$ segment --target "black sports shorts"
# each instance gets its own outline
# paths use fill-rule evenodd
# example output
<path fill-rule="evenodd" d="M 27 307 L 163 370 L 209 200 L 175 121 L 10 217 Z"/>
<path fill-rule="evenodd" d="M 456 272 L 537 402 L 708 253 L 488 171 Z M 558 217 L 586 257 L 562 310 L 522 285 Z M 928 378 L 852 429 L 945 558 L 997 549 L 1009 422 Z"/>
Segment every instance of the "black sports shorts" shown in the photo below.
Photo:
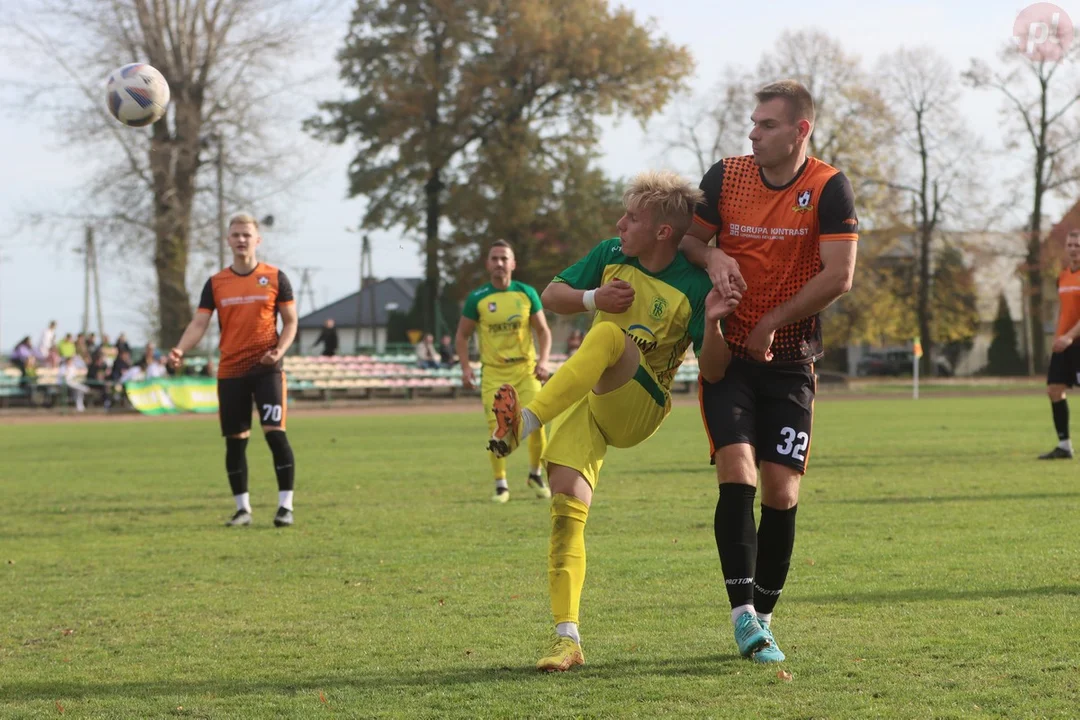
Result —
<path fill-rule="evenodd" d="M 259 415 L 260 422 L 264 429 L 276 429 L 285 430 L 286 422 L 286 392 L 285 377 L 282 372 L 273 372 L 230 378 L 218 379 L 219 417 L 223 436 L 237 435 L 250 430 L 253 403 Z"/>
<path fill-rule="evenodd" d="M 773 366 L 733 357 L 724 377 L 716 383 L 700 382 L 699 398 L 704 422 L 710 443 L 710 456 L 715 463 L 715 453 L 720 447 L 742 443 L 751 445 L 755 451 L 756 462 L 768 461 L 791 467 L 805 473 L 810 448 L 816 380 L 812 364 Z"/>
<path fill-rule="evenodd" d="M 1047 374 L 1047 384 L 1062 384 L 1071 388 L 1080 383 L 1080 346 L 1073 344 L 1060 353 L 1052 353 Z"/>

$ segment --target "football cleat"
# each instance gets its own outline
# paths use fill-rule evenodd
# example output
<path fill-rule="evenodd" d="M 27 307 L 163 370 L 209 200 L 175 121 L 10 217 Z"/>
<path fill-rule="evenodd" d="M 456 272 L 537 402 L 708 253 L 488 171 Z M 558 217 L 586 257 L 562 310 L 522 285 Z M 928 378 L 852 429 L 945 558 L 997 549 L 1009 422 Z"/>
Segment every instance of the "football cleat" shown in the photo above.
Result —
<path fill-rule="evenodd" d="M 249 526 L 252 522 L 252 516 L 249 510 L 240 509 L 224 524 L 229 527 Z"/>
<path fill-rule="evenodd" d="M 522 421 L 516 389 L 511 384 L 503 384 L 495 394 L 492 407 L 496 420 L 497 426 L 488 444 L 488 449 L 498 457 L 507 457 L 519 446 Z"/>
<path fill-rule="evenodd" d="M 550 487 L 545 482 L 541 474 L 531 474 L 530 472 L 527 482 L 527 486 L 533 490 L 538 498 L 542 498 L 546 499 L 551 497 Z"/>
<path fill-rule="evenodd" d="M 580 645 L 569 637 L 558 636 L 553 643 L 547 655 L 541 658 L 537 663 L 537 670 L 548 672 L 565 672 L 575 666 L 584 664 L 584 657 Z"/>
<path fill-rule="evenodd" d="M 1039 455 L 1037 459 L 1044 460 L 1069 459 L 1073 459 L 1073 452 L 1058 446 L 1046 453 Z"/>
<path fill-rule="evenodd" d="M 744 657 L 749 657 L 756 651 L 764 647 L 768 642 L 768 636 L 755 615 L 751 612 L 745 611 L 737 618 L 734 625 L 734 635 L 740 654 Z"/>
<path fill-rule="evenodd" d="M 285 527 L 293 525 L 293 511 L 284 507 L 279 507 L 275 516 L 274 521 L 275 527 Z"/>

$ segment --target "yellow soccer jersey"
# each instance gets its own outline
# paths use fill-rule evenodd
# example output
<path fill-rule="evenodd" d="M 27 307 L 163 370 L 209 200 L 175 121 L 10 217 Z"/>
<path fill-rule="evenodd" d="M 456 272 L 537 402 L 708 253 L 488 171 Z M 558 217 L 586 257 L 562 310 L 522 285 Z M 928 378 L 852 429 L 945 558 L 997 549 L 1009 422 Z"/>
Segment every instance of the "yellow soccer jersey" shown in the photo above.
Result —
<path fill-rule="evenodd" d="M 637 259 L 622 254 L 620 239 L 614 238 L 600 243 L 584 258 L 558 275 L 555 280 L 583 290 L 596 289 L 614 279 L 625 280 L 635 291 L 634 301 L 628 310 L 617 315 L 597 310 L 593 322 L 612 321 L 635 341 L 663 389 L 668 390 L 687 349 L 692 342 L 696 354 L 700 354 L 704 333 L 705 299 L 712 286 L 706 272 L 690 263 L 680 251 L 670 265 L 658 273 L 652 273 L 641 266 Z"/>
<path fill-rule="evenodd" d="M 464 304 L 463 315 L 477 323 L 481 363 L 488 368 L 506 367 L 526 362 L 535 363 L 536 355 L 530 324 L 531 316 L 544 310 L 535 288 L 517 281 L 512 281 L 505 290 L 499 290 L 489 283 L 472 292 Z"/>

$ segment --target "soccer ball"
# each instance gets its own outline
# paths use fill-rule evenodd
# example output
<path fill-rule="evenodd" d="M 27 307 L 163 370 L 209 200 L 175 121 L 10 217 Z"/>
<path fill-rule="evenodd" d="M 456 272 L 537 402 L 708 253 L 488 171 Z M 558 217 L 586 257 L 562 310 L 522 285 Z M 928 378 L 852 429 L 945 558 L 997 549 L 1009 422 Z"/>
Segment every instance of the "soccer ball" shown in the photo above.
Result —
<path fill-rule="evenodd" d="M 163 75 L 151 65 L 140 63 L 133 63 L 121 67 L 110 73 L 106 85 L 106 100 L 109 111 L 119 122 L 132 127 L 141 127 L 154 123 L 164 115 L 170 99 L 170 89 Z"/>

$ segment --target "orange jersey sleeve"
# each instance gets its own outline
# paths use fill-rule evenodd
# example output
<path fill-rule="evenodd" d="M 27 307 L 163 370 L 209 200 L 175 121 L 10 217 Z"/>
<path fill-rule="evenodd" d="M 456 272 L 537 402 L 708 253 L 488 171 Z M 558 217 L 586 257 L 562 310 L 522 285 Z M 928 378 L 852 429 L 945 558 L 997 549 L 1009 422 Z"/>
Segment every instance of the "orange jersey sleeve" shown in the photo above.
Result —
<path fill-rule="evenodd" d="M 752 155 L 722 159 L 707 172 L 700 184 L 706 199 L 696 208 L 694 222 L 717 233 L 717 246 L 737 261 L 747 286 L 747 293 L 725 324 L 725 335 L 735 355 L 750 358 L 744 347 L 750 332 L 765 314 L 793 297 L 821 268 L 820 243 L 828 241 L 856 241 L 859 235 L 851 184 L 843 174 L 818 159 L 809 157 L 794 179 L 783 187 L 768 185 Z M 823 355 L 820 321 L 816 314 L 777 330 L 772 348 L 775 363 L 809 363 Z"/>
<path fill-rule="evenodd" d="M 1060 307 L 1057 328 L 1057 336 L 1061 336 L 1067 332 L 1080 321 L 1080 270 L 1074 271 L 1066 268 L 1059 274 L 1058 283 L 1058 291 Z"/>
<path fill-rule="evenodd" d="M 220 361 L 218 371 L 218 378 L 236 377 L 255 372 L 281 370 L 281 365 L 261 365 L 261 357 L 276 346 L 279 339 L 277 320 L 280 307 L 295 302 L 290 282 L 285 274 L 277 268 L 260 262 L 251 273 L 242 276 L 229 267 L 213 276 L 204 287 L 198 312 L 218 312 L 220 332 Z"/>

